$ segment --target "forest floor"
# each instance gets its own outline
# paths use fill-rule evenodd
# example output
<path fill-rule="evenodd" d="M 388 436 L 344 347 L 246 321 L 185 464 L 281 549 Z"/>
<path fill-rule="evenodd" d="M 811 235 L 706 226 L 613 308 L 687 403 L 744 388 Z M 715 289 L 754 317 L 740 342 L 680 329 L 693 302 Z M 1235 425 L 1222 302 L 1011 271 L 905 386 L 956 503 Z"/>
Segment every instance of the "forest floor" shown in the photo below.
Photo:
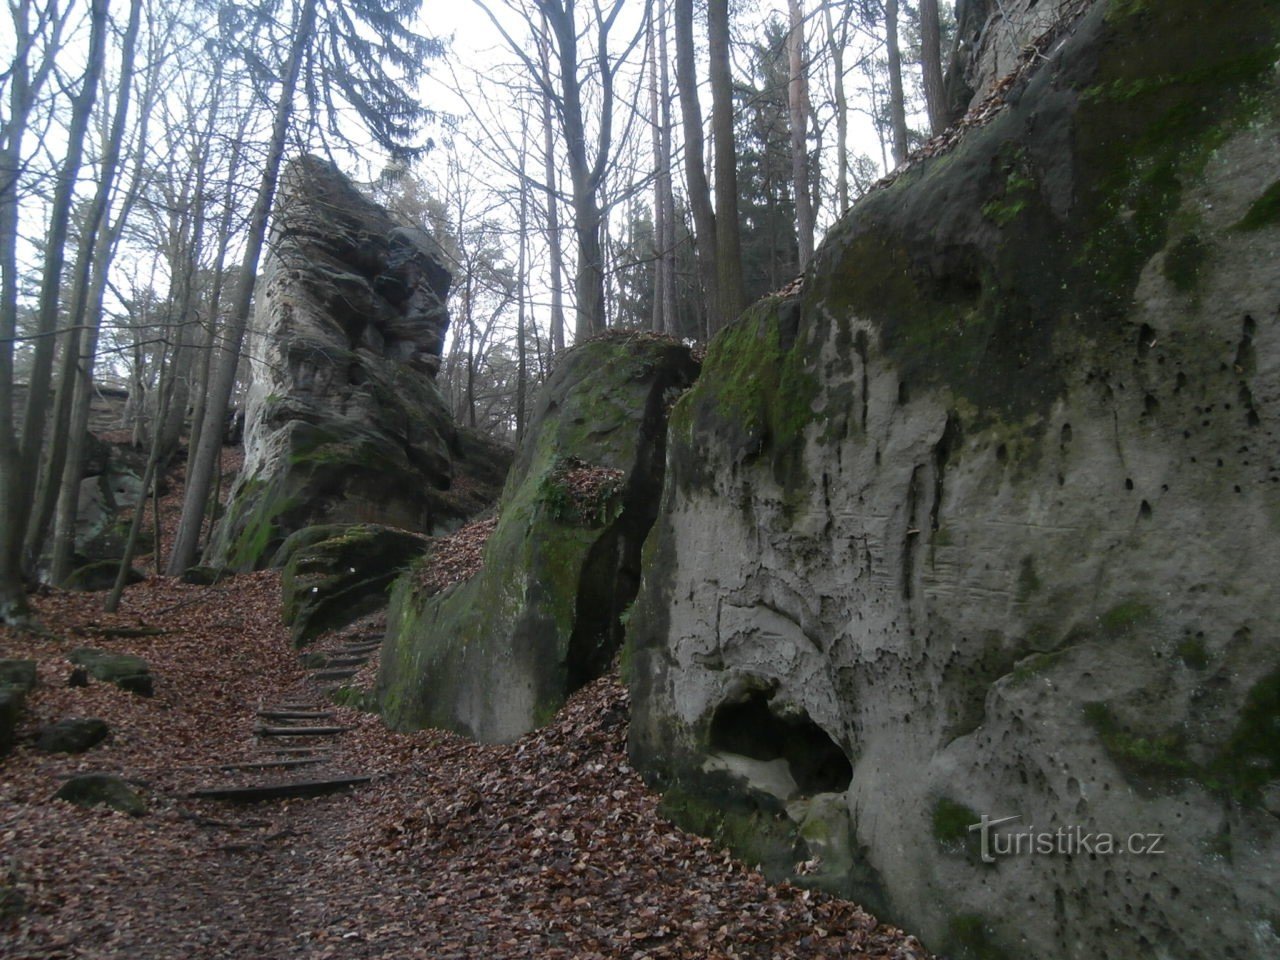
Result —
<path fill-rule="evenodd" d="M 442 731 L 391 733 L 371 714 L 325 703 L 345 733 L 334 738 L 325 771 L 372 775 L 372 781 L 340 795 L 239 804 L 191 798 L 191 790 L 246 779 L 216 765 L 263 757 L 254 730 L 259 708 L 288 701 L 326 703 L 324 693 L 306 673 L 279 617 L 279 576 L 262 571 L 203 587 L 156 576 L 128 589 L 118 614 L 101 612 L 102 595 L 53 592 L 34 598 L 43 632 L 27 634 L 0 627 L 0 656 L 37 659 L 40 685 L 29 695 L 17 749 L 0 762 L 0 956 L 7 958 L 383 958 L 877 957 L 919 960 L 927 955 L 915 939 L 877 921 L 854 904 L 784 884 L 776 886 L 708 840 L 680 831 L 660 815 L 657 799 L 627 762 L 628 699 L 617 678 L 603 678 L 576 694 L 551 725 L 507 746 L 485 746 Z M 84 645 L 146 658 L 155 678 L 155 695 L 144 698 L 102 681 L 68 687 L 70 651 Z M 63 779 L 85 772 L 117 773 L 143 794 L 148 811 L 140 817 L 51 799 Z M 110 725 L 110 738 L 81 755 L 41 753 L 33 745 L 41 727 L 67 717 L 98 717 Z M 367 682 L 377 665 L 370 662 L 355 679 Z"/>

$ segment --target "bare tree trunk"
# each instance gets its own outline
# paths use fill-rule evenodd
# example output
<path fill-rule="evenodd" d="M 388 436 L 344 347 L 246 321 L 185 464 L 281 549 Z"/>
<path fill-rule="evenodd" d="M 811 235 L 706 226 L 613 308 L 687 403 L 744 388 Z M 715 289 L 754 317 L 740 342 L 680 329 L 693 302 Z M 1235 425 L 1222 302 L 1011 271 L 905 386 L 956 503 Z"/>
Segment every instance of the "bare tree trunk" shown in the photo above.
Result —
<path fill-rule="evenodd" d="M 811 196 L 806 132 L 809 112 L 809 100 L 805 58 L 804 19 L 801 0 L 788 0 L 790 30 L 787 39 L 787 47 L 789 68 L 788 101 L 791 132 L 792 174 L 797 226 L 799 269 L 803 271 L 813 256 L 815 217 Z"/>
<path fill-rule="evenodd" d="M 939 14 L 937 0 L 920 0 L 919 7 L 921 26 L 921 53 L 924 90 L 932 135 L 938 135 L 948 126 L 948 115 L 942 68 Z"/>
<path fill-rule="evenodd" d="M 26 531 L 30 524 L 35 493 L 35 480 L 40 467 L 47 419 L 57 325 L 71 211 L 91 115 L 103 72 L 108 21 L 107 0 L 93 0 L 90 9 L 90 34 L 85 73 L 80 86 L 71 99 L 65 159 L 57 172 L 44 251 L 44 263 L 36 326 L 36 343 L 17 461 L 3 478 L 6 503 L 5 526 L 0 531 L 0 592 L 0 608 L 9 606 L 10 575 L 20 584 Z"/>
<path fill-rule="evenodd" d="M 91 383 L 100 312 L 94 317 L 86 310 L 92 298 L 90 277 L 95 270 L 104 277 L 118 231 L 101 226 L 110 206 L 122 150 L 132 90 L 136 44 L 141 18 L 142 0 L 133 0 L 121 47 L 121 72 L 115 107 L 102 156 L 96 190 L 81 227 L 68 314 L 68 327 L 55 397 L 51 434 L 31 524 L 26 534 L 27 554 L 38 557 L 59 500 L 65 469 L 69 464 L 75 471 L 77 488 L 83 465 L 84 437 L 79 435 L 74 399 L 83 379 Z M 52 575 L 56 584 L 70 571 L 54 571 Z M 87 412 L 80 430 L 87 429 Z"/>
<path fill-rule="evenodd" d="M 545 174 L 547 185 L 547 230 L 550 265 L 550 331 L 552 358 L 565 349 L 565 321 L 563 303 L 563 276 L 556 161 L 554 149 L 554 131 L 552 123 L 552 105 L 550 95 L 544 91 L 542 98 Z M 540 63 L 546 88 L 550 89 L 551 81 L 548 44 L 544 35 L 539 38 Z"/>
<path fill-rule="evenodd" d="M 844 6 L 841 16 L 841 33 L 837 35 L 830 4 L 823 5 L 827 36 L 828 50 L 832 60 L 837 146 L 837 177 L 836 188 L 840 216 L 847 212 L 850 203 L 849 184 L 848 130 L 848 103 L 844 80 L 844 53 L 847 19 L 850 7 Z"/>
<path fill-rule="evenodd" d="M 696 56 L 693 34 L 693 0 L 674 0 L 674 22 L 676 57 L 676 79 L 681 105 L 686 180 L 690 206 L 693 217 L 698 268 L 703 290 L 708 336 L 716 329 L 721 311 L 718 273 L 717 226 L 703 159 L 704 143 L 702 115 L 697 93 Z"/>
<path fill-rule="evenodd" d="M 156 483 L 161 453 L 160 447 L 161 439 L 159 430 L 153 430 L 150 446 L 140 490 L 115 581 L 104 605 L 105 613 L 117 612 L 136 550 L 148 503 L 148 493 Z M 160 380 L 157 387 L 156 421 L 163 420 L 172 392 L 172 378 L 168 374 L 163 351 L 160 360 Z M 159 560 L 160 538 L 158 514 L 155 523 L 157 570 Z"/>
<path fill-rule="evenodd" d="M 520 444 L 524 437 L 526 417 L 527 366 L 526 324 L 527 280 L 528 183 L 524 174 L 528 143 L 528 114 L 521 112 L 521 148 L 519 156 L 519 219 L 517 283 L 518 311 L 517 344 L 516 424 L 516 444 Z"/>
<path fill-rule="evenodd" d="M 708 42 L 712 99 L 712 127 L 715 150 L 715 218 L 717 234 L 717 269 L 720 312 L 714 323 L 717 330 L 737 317 L 745 307 L 745 302 L 738 209 L 737 164 L 734 129 L 728 0 L 708 0 Z"/>
<path fill-rule="evenodd" d="M 652 239 L 653 298 L 651 320 L 651 329 L 656 332 L 664 332 L 671 322 L 665 311 L 666 304 L 667 264 L 663 254 L 663 244 L 666 230 L 665 221 L 666 209 L 663 192 L 662 172 L 664 164 L 662 150 L 662 124 L 657 57 L 657 43 L 652 15 L 646 27 L 648 53 L 650 122 L 654 172 L 653 230 Z"/>
<path fill-rule="evenodd" d="M 667 0 L 656 0 L 658 9 L 660 108 L 660 148 L 661 162 L 658 173 L 662 186 L 663 228 L 659 241 L 666 281 L 663 292 L 666 333 L 678 332 L 676 278 L 676 234 L 672 163 L 671 83 L 669 73 L 667 10 Z"/>
<path fill-rule="evenodd" d="M 285 68 L 262 179 L 250 218 L 245 250 L 232 302 L 226 335 L 206 401 L 199 447 L 192 452 L 180 522 L 167 568 L 169 575 L 176 576 L 195 562 L 208 494 L 217 468 L 222 439 L 222 428 L 234 386 L 241 348 L 250 310 L 258 265 L 285 145 L 297 82 L 304 54 L 315 28 L 317 0 L 305 0 Z"/>
<path fill-rule="evenodd" d="M 901 57 L 898 30 L 898 16 L 899 4 L 898 0 L 885 0 L 885 28 L 890 90 L 890 104 L 894 166 L 900 165 L 906 160 L 908 149 L 908 133 L 906 123 Z"/>
<path fill-rule="evenodd" d="M 221 301 L 227 275 L 226 256 L 232 235 L 234 184 L 240 170 L 245 131 L 247 127 L 248 112 L 243 115 L 239 133 L 233 143 L 223 200 L 223 208 L 218 230 L 217 251 L 214 261 L 216 268 L 209 300 L 206 326 L 197 345 L 195 392 L 188 443 L 189 455 L 187 473 L 188 482 L 190 478 L 190 464 L 199 445 L 210 382 L 213 352 L 217 342 Z"/>

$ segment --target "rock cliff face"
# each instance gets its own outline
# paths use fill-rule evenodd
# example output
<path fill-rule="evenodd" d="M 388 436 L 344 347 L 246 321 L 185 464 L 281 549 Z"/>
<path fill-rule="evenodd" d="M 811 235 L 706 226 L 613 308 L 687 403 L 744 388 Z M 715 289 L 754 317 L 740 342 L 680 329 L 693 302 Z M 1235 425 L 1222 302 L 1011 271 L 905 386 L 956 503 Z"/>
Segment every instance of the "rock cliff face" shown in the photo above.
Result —
<path fill-rule="evenodd" d="M 621 334 L 590 341 L 569 351 L 540 393 L 537 406 L 499 506 L 499 521 L 485 548 L 483 568 L 472 578 L 441 593 L 423 587 L 412 570 L 394 588 L 377 692 L 384 718 L 397 728 L 432 726 L 453 729 L 489 743 L 510 741 L 548 721 L 570 693 L 607 670 L 622 641 L 624 615 L 639 585 L 641 548 L 658 511 L 663 485 L 668 407 L 692 382 L 698 369 L 687 347 L 663 337 Z"/>
<path fill-rule="evenodd" d="M 451 277 L 438 258 L 434 241 L 423 231 L 396 223 L 384 209 L 364 198 L 334 166 L 315 157 L 305 157 L 288 166 L 282 181 L 249 344 L 253 376 L 246 406 L 245 461 L 213 548 L 216 561 L 241 569 L 264 565 L 290 533 L 316 523 L 380 523 L 426 532 L 452 528 L 477 507 L 447 493 L 455 472 L 475 462 L 483 473 L 499 457 L 482 442 L 456 430 L 434 381 L 448 320 L 445 303 Z"/>
<path fill-rule="evenodd" d="M 1095 0 L 958 0 L 956 7 L 956 31 L 947 75 L 947 93 L 954 113 L 958 116 L 982 100 L 1002 78 L 1016 68 L 1027 45 L 1057 25 L 1087 9 Z"/>
<path fill-rule="evenodd" d="M 924 162 L 860 203 L 826 240 L 798 298 L 763 301 L 713 341 L 699 382 L 673 410 L 665 506 L 646 545 L 643 583 L 628 627 L 633 759 L 665 792 L 669 811 L 783 875 L 805 860 L 804 878 L 875 905 L 951 958 L 1273 957 L 1280 953 L 1280 567 L 1280 215 L 1277 8 L 1272 2 L 1099 1 L 1058 49 L 1008 95 L 1008 108 L 946 155 Z M 1077 827 L 1086 834 L 1162 835 L 1160 855 L 1065 849 Z M 982 816 L 1021 818 L 992 832 L 1024 852 L 984 860 L 976 825 Z M 1026 853 L 1026 831 L 1054 832 L 1053 852 Z"/>

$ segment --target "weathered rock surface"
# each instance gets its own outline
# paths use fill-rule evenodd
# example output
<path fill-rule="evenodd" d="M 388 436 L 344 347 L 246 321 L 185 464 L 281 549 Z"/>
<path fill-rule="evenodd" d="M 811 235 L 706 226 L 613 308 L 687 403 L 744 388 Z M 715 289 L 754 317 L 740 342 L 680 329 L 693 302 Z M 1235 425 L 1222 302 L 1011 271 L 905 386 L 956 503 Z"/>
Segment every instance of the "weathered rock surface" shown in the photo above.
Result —
<path fill-rule="evenodd" d="M 72 663 L 84 668 L 90 676 L 102 681 L 111 683 L 127 691 L 143 696 L 153 696 L 154 684 L 149 665 L 143 658 L 134 655 L 117 653 L 87 647 L 74 649 L 68 657 Z"/>
<path fill-rule="evenodd" d="M 36 748 L 41 751 L 49 753 L 83 753 L 107 738 L 109 734 L 109 728 L 105 721 L 98 718 L 67 718 L 41 728 L 37 735 Z"/>
<path fill-rule="evenodd" d="M 802 877 L 875 905 L 948 957 L 1131 958 L 1275 957 L 1280 950 L 1280 553 L 1280 296 L 1278 8 L 1262 0 L 1238 3 L 1099 2 L 991 123 L 862 201 L 828 237 L 798 299 L 763 302 L 712 342 L 701 379 L 672 413 L 667 495 L 645 553 L 644 580 L 628 629 L 633 755 L 681 821 L 714 831 L 777 874 L 820 855 Z M 982 816 L 1021 818 L 999 831 L 1008 839 L 1020 829 L 1163 836 L 1163 855 L 1052 852 L 982 860 L 971 826 Z"/>
<path fill-rule="evenodd" d="M 601 337 L 569 351 L 543 390 L 499 507 L 500 520 L 485 549 L 483 569 L 474 577 L 439 594 L 420 587 L 413 570 L 395 584 L 377 692 L 384 717 L 395 727 L 443 726 L 489 742 L 507 742 L 548 721 L 570 693 L 606 670 L 622 640 L 622 617 L 638 586 L 641 546 L 656 516 L 663 485 L 667 407 L 695 378 L 697 367 L 688 348 L 674 341 L 643 335 Z"/>
<path fill-rule="evenodd" d="M 252 378 L 246 407 L 245 462 L 212 548 L 214 562 L 242 570 L 265 565 L 290 533 L 314 524 L 373 522 L 425 532 L 453 529 L 475 506 L 449 491 L 453 478 L 473 461 L 490 473 L 495 452 L 480 439 L 456 431 L 434 381 L 448 320 L 445 301 L 451 277 L 438 258 L 434 240 L 422 230 L 396 223 L 384 209 L 363 197 L 335 167 L 315 157 L 304 157 L 288 166 L 282 181 L 249 344 Z"/>
<path fill-rule="evenodd" d="M 301 646 L 327 630 L 338 629 L 387 605 L 389 585 L 410 563 L 427 549 L 426 538 L 403 531 L 369 524 L 310 526 L 288 537 L 272 565 L 282 567 L 282 617 L 290 625 L 293 642 Z"/>
<path fill-rule="evenodd" d="M 55 794 L 56 798 L 84 807 L 103 805 L 130 815 L 139 816 L 146 812 L 145 800 L 120 777 L 108 774 L 95 773 L 76 776 L 66 781 Z"/>
<path fill-rule="evenodd" d="M 946 79 L 947 96 L 954 114 L 958 116 L 981 101 L 1003 77 L 1014 69 L 1027 46 L 1063 20 L 1090 6 L 1094 0 L 958 0 L 956 7 L 956 31 Z"/>

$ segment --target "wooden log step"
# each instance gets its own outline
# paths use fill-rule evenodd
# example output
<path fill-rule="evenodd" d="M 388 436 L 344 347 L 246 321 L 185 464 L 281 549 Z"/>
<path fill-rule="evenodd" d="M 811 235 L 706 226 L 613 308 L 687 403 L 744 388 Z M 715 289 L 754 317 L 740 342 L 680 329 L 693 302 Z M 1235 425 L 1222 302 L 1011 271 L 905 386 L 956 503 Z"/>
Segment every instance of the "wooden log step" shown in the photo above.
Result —
<path fill-rule="evenodd" d="M 227 771 L 236 770 L 255 770 L 271 768 L 289 768 L 316 764 L 326 762 L 328 758 L 317 755 L 317 757 L 289 758 L 280 759 L 220 764 L 215 768 Z"/>
<path fill-rule="evenodd" d="M 371 781 L 372 776 L 362 775 L 271 784 L 205 788 L 193 791 L 188 795 L 194 798 L 242 802 L 250 802 L 293 797 L 314 797 L 342 791 Z"/>
<path fill-rule="evenodd" d="M 367 655 L 381 648 L 381 643 L 376 643 L 367 645 L 347 645 L 334 648 L 327 653 L 331 654 L 344 655 L 346 654 L 355 655 Z"/>
<path fill-rule="evenodd" d="M 356 669 L 345 668 L 341 669 L 328 669 L 320 670 L 312 674 L 312 679 L 318 681 L 344 680 L 353 677 L 359 671 Z"/>
<path fill-rule="evenodd" d="M 354 656 L 352 657 L 334 657 L 328 660 L 324 665 L 324 669 L 331 669 L 351 667 L 359 667 L 369 662 L 369 658 L 362 656 Z"/>
<path fill-rule="evenodd" d="M 353 728 L 340 726 L 316 726 L 304 727 L 259 725 L 254 728 L 254 733 L 259 736 L 270 737 L 330 736 L 347 732 Z"/>
<path fill-rule="evenodd" d="M 322 755 L 326 754 L 332 749 L 332 745 L 327 742 L 312 746 L 261 745 L 260 750 L 265 753 L 284 756 L 295 755 L 310 755 L 315 754 Z"/>
<path fill-rule="evenodd" d="M 257 712 L 257 716 L 264 719 L 277 720 L 325 720 L 332 719 L 335 714 L 331 711 L 310 711 L 279 709 L 262 709 Z"/>

